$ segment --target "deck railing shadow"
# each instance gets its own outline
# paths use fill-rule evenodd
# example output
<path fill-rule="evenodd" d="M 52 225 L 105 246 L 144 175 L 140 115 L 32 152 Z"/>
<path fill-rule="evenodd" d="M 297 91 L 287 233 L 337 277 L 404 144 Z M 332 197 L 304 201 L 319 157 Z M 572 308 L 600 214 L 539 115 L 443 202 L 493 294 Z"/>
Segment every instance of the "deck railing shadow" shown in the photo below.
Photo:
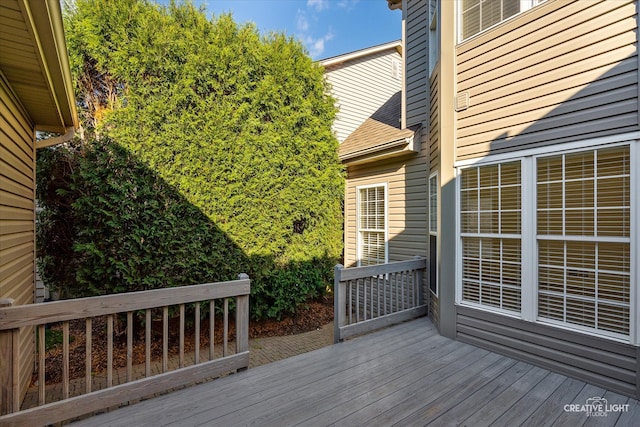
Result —
<path fill-rule="evenodd" d="M 334 287 L 334 342 L 337 343 L 347 338 L 398 323 L 427 314 L 428 304 L 424 302 L 423 281 L 423 273 L 426 268 L 426 259 L 418 257 L 413 260 L 361 267 L 345 268 L 341 265 L 335 266 Z"/>
<path fill-rule="evenodd" d="M 9 300 L 0 305 L 0 404 L 0 425 L 44 425 L 67 420 L 147 397 L 206 379 L 249 368 L 249 346 L 248 342 L 250 281 L 247 275 L 241 274 L 238 280 L 60 301 L 43 304 L 11 307 Z M 38 406 L 21 410 L 21 390 L 17 378 L 20 359 L 18 340 L 22 328 L 36 328 L 38 376 Z M 52 401 L 47 395 L 48 387 L 45 380 L 45 331 L 47 324 L 62 324 L 62 400 Z M 83 320 L 86 326 L 85 375 L 84 387 L 70 391 L 70 375 L 69 322 Z M 92 346 L 100 343 L 92 343 L 93 320 L 106 316 L 107 342 L 106 385 L 92 374 Z M 126 318 L 123 329 L 126 336 L 126 379 L 114 378 L 114 323 Z M 143 316 L 145 353 L 144 374 L 133 366 L 134 315 Z M 169 370 L 169 309 L 178 313 L 179 322 L 178 369 Z M 158 339 L 162 348 L 162 370 L 152 369 L 152 312 L 161 312 L 162 334 Z M 185 360 L 185 329 L 187 307 L 193 310 L 195 334 L 195 353 L 192 360 Z M 209 351 L 200 354 L 201 304 L 209 308 Z M 216 300 L 222 301 L 218 306 L 222 313 L 223 331 L 222 354 L 214 349 L 214 326 Z M 235 300 L 235 351 L 229 348 L 229 302 Z"/>

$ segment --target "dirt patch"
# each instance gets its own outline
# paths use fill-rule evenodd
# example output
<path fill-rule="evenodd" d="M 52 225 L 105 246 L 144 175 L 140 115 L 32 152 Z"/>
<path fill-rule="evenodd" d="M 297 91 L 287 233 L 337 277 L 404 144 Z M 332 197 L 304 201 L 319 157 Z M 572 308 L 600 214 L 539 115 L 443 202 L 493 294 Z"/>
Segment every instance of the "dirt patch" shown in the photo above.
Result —
<path fill-rule="evenodd" d="M 279 321 L 272 319 L 257 321 L 250 321 L 249 330 L 249 338 L 258 338 L 291 335 L 315 330 L 333 321 L 333 301 L 326 298 L 307 303 L 294 314 L 285 316 Z M 69 322 L 70 337 L 69 350 L 69 379 L 85 377 L 86 333 L 85 320 Z M 106 371 L 108 358 L 107 349 L 107 323 L 106 316 L 100 316 L 92 319 L 92 341 L 91 368 L 93 376 Z M 126 319 L 115 317 L 114 322 L 113 368 L 125 367 L 127 363 Z M 57 344 L 45 353 L 45 382 L 49 384 L 61 382 L 63 375 L 63 355 L 62 344 Z M 160 311 L 154 313 L 152 324 L 151 354 L 153 360 L 162 360 L 162 341 L 163 331 Z M 133 332 L 132 360 L 134 365 L 145 363 L 145 331 L 143 325 L 137 325 Z M 179 354 L 179 319 L 177 315 L 170 318 L 169 325 L 168 353 L 170 357 Z M 184 345 L 186 354 L 195 350 L 195 322 L 186 315 Z M 209 347 L 209 321 L 208 317 L 200 321 L 200 343 L 202 347 Z M 223 322 L 221 316 L 216 316 L 214 330 L 214 344 L 223 343 Z M 229 335 L 231 341 L 235 335 L 235 322 L 230 318 L 229 325 Z M 53 331 L 62 330 L 61 324 L 51 325 Z M 32 381 L 37 381 L 37 371 Z"/>

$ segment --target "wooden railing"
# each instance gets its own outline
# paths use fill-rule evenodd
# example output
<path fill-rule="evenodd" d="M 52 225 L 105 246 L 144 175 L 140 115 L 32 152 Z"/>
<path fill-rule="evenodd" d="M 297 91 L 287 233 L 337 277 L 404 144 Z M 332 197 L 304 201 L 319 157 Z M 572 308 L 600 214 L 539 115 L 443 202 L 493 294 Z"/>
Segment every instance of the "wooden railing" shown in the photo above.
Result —
<path fill-rule="evenodd" d="M 427 305 L 423 300 L 423 272 L 426 267 L 426 258 L 417 258 L 413 260 L 362 267 L 345 268 L 341 265 L 335 266 L 334 287 L 334 342 L 339 342 L 349 337 L 367 332 L 424 315 L 427 311 Z"/>
<path fill-rule="evenodd" d="M 4 408 L 4 414 L 0 413 L 0 425 L 44 425 L 66 420 L 112 407 L 249 367 L 248 333 L 250 280 L 245 274 L 239 276 L 239 280 L 70 300 L 39 304 L 9 307 L 10 301 L 4 300 L 4 308 L 0 308 L 0 382 L 0 408 Z M 21 408 L 23 392 L 18 379 L 21 356 L 18 340 L 21 328 L 33 328 L 37 330 L 37 406 L 27 409 Z M 45 381 L 45 328 L 52 323 L 62 327 L 62 386 L 46 386 Z M 85 327 L 84 380 L 70 380 L 70 322 L 83 322 Z M 92 370 L 92 338 L 98 321 L 106 324 L 106 374 L 99 378 Z M 114 322 L 123 324 L 122 332 L 126 337 L 126 367 L 114 371 Z M 144 368 L 133 365 L 134 316 L 138 316 L 140 329 L 144 328 Z M 193 352 L 185 360 L 185 311 L 193 312 Z M 177 351 L 169 348 L 170 312 L 175 314 L 175 323 L 179 323 L 179 341 Z M 222 348 L 215 347 L 215 323 L 216 299 L 218 311 L 222 311 Z M 235 337 L 229 336 L 229 299 L 235 300 Z M 208 345 L 201 354 L 200 332 L 202 322 L 209 330 Z M 152 323 L 161 323 L 161 338 L 153 342 Z M 161 360 L 152 360 L 152 348 L 157 349 L 161 344 L 162 350 Z M 201 304 L 209 308 L 208 321 L 201 319 Z M 235 352 L 229 349 L 230 338 L 235 338 Z M 175 336 L 175 325 L 170 328 Z M 93 346 L 101 345 L 94 340 Z M 177 368 L 170 370 L 169 364 Z M 70 393 L 70 383 L 74 390 Z"/>

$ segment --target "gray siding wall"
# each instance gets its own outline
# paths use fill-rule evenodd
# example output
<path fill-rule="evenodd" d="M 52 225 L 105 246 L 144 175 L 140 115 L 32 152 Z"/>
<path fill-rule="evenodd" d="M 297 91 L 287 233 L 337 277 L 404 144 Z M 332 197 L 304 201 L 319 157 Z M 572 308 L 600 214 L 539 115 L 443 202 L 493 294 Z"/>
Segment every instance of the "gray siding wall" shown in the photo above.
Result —
<path fill-rule="evenodd" d="M 457 339 L 503 354 L 541 366 L 638 399 L 636 374 L 638 354 L 638 348 L 628 344 L 618 343 L 569 331 L 515 319 L 465 307 L 457 307 Z"/>
<path fill-rule="evenodd" d="M 343 142 L 346 138 L 383 105 L 396 93 L 402 89 L 402 79 L 392 77 L 392 60 L 397 61 L 400 67 L 400 76 L 402 76 L 402 58 L 396 49 L 390 49 L 367 56 L 327 67 L 324 74 L 332 87 L 331 94 L 336 98 L 339 111 L 333 126 L 334 131 L 339 142 Z"/>
<path fill-rule="evenodd" d="M 0 298 L 13 298 L 16 305 L 34 303 L 35 246 L 35 222 L 34 217 L 35 201 L 35 155 L 32 124 L 16 99 L 4 78 L 0 72 Z M 20 352 L 23 363 L 19 370 L 23 385 L 30 381 L 35 351 L 32 330 L 24 330 L 20 338 Z"/>
<path fill-rule="evenodd" d="M 456 47 L 457 75 L 457 92 L 469 92 L 471 107 L 457 114 L 457 159 L 473 158 L 493 152 L 502 152 L 638 130 L 638 68 L 636 35 L 637 19 L 636 3 L 630 0 L 595 1 L 549 1 Z"/>
<path fill-rule="evenodd" d="M 405 51 L 406 61 L 406 92 L 405 96 L 406 102 L 406 127 L 422 124 L 428 117 L 428 52 L 428 5 L 427 0 L 408 0 L 405 22 L 406 28 Z"/>

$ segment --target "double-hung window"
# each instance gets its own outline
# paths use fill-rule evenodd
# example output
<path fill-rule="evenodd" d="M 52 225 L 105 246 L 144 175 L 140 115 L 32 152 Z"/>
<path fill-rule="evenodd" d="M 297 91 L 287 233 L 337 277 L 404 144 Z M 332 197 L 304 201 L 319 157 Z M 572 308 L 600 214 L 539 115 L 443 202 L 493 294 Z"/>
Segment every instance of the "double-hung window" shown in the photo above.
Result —
<path fill-rule="evenodd" d="M 429 252 L 430 256 L 429 279 L 429 289 L 436 295 L 438 295 L 437 277 L 438 263 L 437 245 L 438 223 L 438 191 L 439 187 L 438 182 L 438 176 L 436 172 L 429 177 Z"/>
<path fill-rule="evenodd" d="M 497 24 L 544 1 L 545 0 L 461 0 L 459 3 L 461 23 L 460 28 L 460 40 L 464 40 Z"/>
<path fill-rule="evenodd" d="M 638 234 L 633 218 L 638 218 L 640 170 L 631 166 L 638 163 L 632 142 L 606 145 L 573 145 L 572 149 L 553 153 L 533 151 L 518 159 L 463 167 L 459 170 L 459 260 L 457 301 L 462 304 L 505 313 L 527 320 L 638 343 L 640 332 L 634 328 L 638 320 L 637 282 L 640 260 Z"/>
<path fill-rule="evenodd" d="M 628 336 L 630 323 L 630 171 L 630 146 L 616 147 L 548 157 L 537 158 L 537 231 L 538 253 L 538 318 L 546 320 Z"/>
<path fill-rule="evenodd" d="M 386 203 L 387 197 L 387 188 L 385 184 L 380 185 L 366 186 L 357 188 L 358 201 L 358 265 L 363 266 L 387 263 L 387 238 L 386 223 L 387 207 Z"/>
<path fill-rule="evenodd" d="M 461 211 L 462 275 L 462 299 L 467 302 L 509 311 L 520 312 L 521 288 L 521 170 L 519 161 L 463 169 L 461 175 L 461 191 L 460 195 Z"/>

